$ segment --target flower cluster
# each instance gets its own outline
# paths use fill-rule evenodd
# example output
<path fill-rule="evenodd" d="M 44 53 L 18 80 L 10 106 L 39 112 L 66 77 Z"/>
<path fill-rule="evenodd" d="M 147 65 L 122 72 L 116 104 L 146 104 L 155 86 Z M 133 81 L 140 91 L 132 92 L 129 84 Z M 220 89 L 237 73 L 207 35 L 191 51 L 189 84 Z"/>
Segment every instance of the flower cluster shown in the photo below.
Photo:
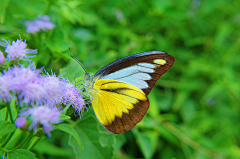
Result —
<path fill-rule="evenodd" d="M 15 98 L 16 100 L 16 95 L 18 95 L 18 97 L 21 104 L 23 99 L 23 101 L 25 101 L 29 98 L 24 94 L 27 94 L 29 87 L 29 85 L 33 84 L 40 78 L 38 74 L 42 71 L 34 68 L 33 64 L 31 64 L 26 68 L 25 68 L 22 66 L 18 67 L 18 66 L 11 67 L 6 71 L 4 70 L 2 75 L 0 77 L 0 99 L 4 102 L 8 102 L 12 99 L 10 98 Z M 22 96 L 22 100 L 21 98 Z"/>
<path fill-rule="evenodd" d="M 27 128 L 30 129 L 37 130 L 39 124 L 43 125 L 43 130 L 49 135 L 50 130 L 55 127 L 51 124 L 57 124 L 61 122 L 59 119 L 61 112 L 62 105 L 67 105 L 70 103 L 75 110 L 81 115 L 85 108 L 85 103 L 81 91 L 74 86 L 74 84 L 70 83 L 67 79 L 60 76 L 57 76 L 53 73 L 50 74 L 46 73 L 41 75 L 42 69 L 36 69 L 33 63 L 28 62 L 30 64 L 26 67 L 23 65 L 15 63 L 12 67 L 8 67 L 8 70 L 3 70 L 0 74 L 0 100 L 5 103 L 10 102 L 12 98 L 17 102 L 21 110 L 20 117 L 16 119 L 15 124 L 18 128 L 24 127 L 27 123 L 27 119 L 31 120 L 31 125 Z M 4 39 L 5 43 L 0 43 L 0 46 L 6 47 L 5 52 L 9 54 L 7 54 L 7 58 L 9 61 L 18 59 L 16 60 L 27 58 L 26 53 L 31 51 L 31 53 L 36 52 L 36 50 L 26 49 L 26 44 L 21 38 L 11 44 Z M 5 62 L 1 58 L 5 59 L 4 58 L 4 54 L 0 52 L 0 62 Z"/>
<path fill-rule="evenodd" d="M 35 56 L 36 55 L 32 55 L 30 56 L 25 54 L 36 54 L 37 52 L 37 50 L 35 49 L 26 49 L 27 46 L 26 41 L 26 40 L 23 41 L 19 35 L 19 39 L 15 40 L 17 41 L 12 41 L 12 45 L 10 42 L 3 39 L 1 39 L 5 42 L 0 42 L 0 46 L 6 47 L 5 50 L 5 51 L 7 54 L 6 58 L 8 61 L 19 60 L 31 58 Z M 3 63 L 5 59 L 4 56 L 2 52 L 0 52 L 0 64 L 2 64 Z"/>
<path fill-rule="evenodd" d="M 55 26 L 54 24 L 50 22 L 50 19 L 48 15 L 41 15 L 43 16 L 39 16 L 36 20 L 32 21 L 25 21 L 24 25 L 26 26 L 26 32 L 29 33 L 33 33 L 40 32 L 40 30 L 46 31 L 44 30 L 50 30 L 56 27 Z"/>
<path fill-rule="evenodd" d="M 14 98 L 18 101 L 20 106 L 27 105 L 34 107 L 39 107 L 39 105 L 44 105 L 48 109 L 52 109 L 56 108 L 56 105 L 60 105 L 62 104 L 66 105 L 71 103 L 75 110 L 80 114 L 84 110 L 85 106 L 84 100 L 82 97 L 81 91 L 79 90 L 72 84 L 66 79 L 59 77 L 55 76 L 54 74 L 50 75 L 49 74 L 45 75 L 40 75 L 41 69 L 36 69 L 32 63 L 26 68 L 22 66 L 13 65 L 15 66 L 11 68 L 10 67 L 7 71 L 3 71 L 3 73 L 0 77 L 0 97 L 1 101 L 6 102 L 10 102 L 11 99 Z M 40 118 L 35 118 L 33 114 L 32 119 L 34 124 Z M 47 126 L 42 124 L 45 128 Z"/>

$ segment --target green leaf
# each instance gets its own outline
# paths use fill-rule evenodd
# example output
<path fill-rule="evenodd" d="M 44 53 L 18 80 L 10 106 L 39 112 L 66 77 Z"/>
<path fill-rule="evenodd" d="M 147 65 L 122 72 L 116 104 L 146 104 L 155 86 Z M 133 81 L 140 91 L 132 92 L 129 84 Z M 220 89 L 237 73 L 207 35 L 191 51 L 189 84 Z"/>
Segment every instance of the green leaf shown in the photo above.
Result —
<path fill-rule="evenodd" d="M 2 0 L 0 3 L 1 4 L 0 7 L 0 16 L 1 14 L 0 19 L 0 24 L 3 24 L 5 20 L 6 12 L 7 8 L 9 4 L 10 0 Z"/>
<path fill-rule="evenodd" d="M 70 103 L 62 110 L 61 114 L 65 115 L 67 111 L 71 105 L 71 103 Z"/>
<path fill-rule="evenodd" d="M 118 153 L 123 146 L 127 141 L 126 137 L 124 133 L 121 134 L 115 135 L 114 135 L 116 139 L 116 144 L 114 144 L 115 153 Z"/>
<path fill-rule="evenodd" d="M 166 139 L 168 142 L 178 146 L 180 143 L 179 144 L 179 139 L 174 135 L 166 128 L 162 125 L 158 125 L 157 129 L 158 129 L 162 137 Z"/>
<path fill-rule="evenodd" d="M 197 105 L 194 100 L 189 99 L 181 108 L 180 110 L 180 114 L 182 115 L 183 120 L 187 121 L 191 121 L 191 119 L 194 115 L 195 111 L 196 113 Z"/>
<path fill-rule="evenodd" d="M 75 158 L 96 158 L 101 159 L 112 158 L 114 149 L 113 145 L 115 145 L 115 134 L 111 134 L 105 130 L 104 129 L 99 123 L 96 119 L 96 118 L 93 114 L 89 115 L 90 111 L 87 112 L 89 113 L 85 115 L 75 127 L 76 130 L 79 136 L 81 136 L 81 140 L 84 148 L 84 151 L 80 149 L 77 145 L 77 142 L 70 137 L 69 138 L 69 144 L 73 149 L 76 156 Z"/>
<path fill-rule="evenodd" d="M 7 108 L 6 107 L 0 110 L 0 122 L 1 120 L 4 121 L 5 119 Z"/>
<path fill-rule="evenodd" d="M 2 103 L 1 101 L 0 106 L 0 110 L 6 107 L 6 103 Z"/>
<path fill-rule="evenodd" d="M 78 76 L 82 76 L 86 73 L 84 71 L 78 63 L 73 59 L 72 58 L 67 66 L 60 69 L 60 74 L 65 73 L 63 76 L 67 77 L 70 81 L 74 81 L 74 78 Z"/>
<path fill-rule="evenodd" d="M 63 115 L 61 114 L 59 118 L 59 120 L 67 120 L 72 118 L 69 116 Z"/>
<path fill-rule="evenodd" d="M 153 117 L 157 117 L 160 111 L 158 106 L 158 102 L 156 96 L 155 95 L 156 91 L 154 90 L 152 90 L 148 96 L 148 97 L 151 102 L 148 112 L 149 115 Z"/>
<path fill-rule="evenodd" d="M 11 111 L 13 118 L 14 121 L 17 117 L 16 103 L 15 99 L 12 98 L 10 104 Z"/>
<path fill-rule="evenodd" d="M 76 29 L 71 32 L 73 38 L 80 40 L 87 41 L 92 39 L 93 37 L 92 33 L 87 29 L 81 28 L 77 29 Z"/>
<path fill-rule="evenodd" d="M 3 151 L 0 151 L 0 155 L 2 158 L 3 159 L 6 159 L 4 158 L 3 157 L 4 153 Z"/>
<path fill-rule="evenodd" d="M 11 122 L 5 121 L 0 121 L 0 136 L 3 136 L 8 134 L 16 130 L 16 129 L 15 125 L 10 123 Z"/>
<path fill-rule="evenodd" d="M 9 141 L 7 143 L 5 147 L 6 149 L 11 150 L 9 149 L 14 149 L 16 145 L 17 145 L 22 141 L 26 139 L 28 137 L 29 133 L 28 131 L 24 132 L 20 129 L 16 129 L 13 135 Z"/>
<path fill-rule="evenodd" d="M 13 151 L 9 153 L 8 152 L 7 158 L 10 159 L 36 159 L 35 154 L 29 151 L 22 149 L 18 149 L 14 151 Z"/>
<path fill-rule="evenodd" d="M 58 156 L 64 158 L 74 158 L 73 153 L 68 149 L 64 149 L 66 148 L 59 147 L 46 140 L 42 139 L 44 140 L 42 140 L 34 146 L 33 150 L 38 152 L 42 154 L 45 154 L 53 156 Z"/>
<path fill-rule="evenodd" d="M 142 151 L 145 158 L 152 158 L 156 150 L 158 141 L 158 134 L 155 132 L 137 132 L 136 134 L 136 138 L 139 144 L 141 151 Z"/>
<path fill-rule="evenodd" d="M 77 141 L 80 147 L 83 149 L 80 139 L 77 133 L 73 127 L 69 125 L 65 124 L 60 124 L 56 126 L 57 128 L 58 129 L 67 133 L 73 136 Z"/>

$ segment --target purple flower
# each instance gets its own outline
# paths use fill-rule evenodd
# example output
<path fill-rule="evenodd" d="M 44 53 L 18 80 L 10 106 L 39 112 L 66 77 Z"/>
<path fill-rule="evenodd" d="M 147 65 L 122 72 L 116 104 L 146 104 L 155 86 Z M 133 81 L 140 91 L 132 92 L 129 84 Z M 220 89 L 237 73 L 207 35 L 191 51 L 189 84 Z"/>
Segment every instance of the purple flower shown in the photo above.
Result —
<path fill-rule="evenodd" d="M 78 113 L 80 116 L 84 110 L 85 106 L 85 102 L 83 98 L 82 92 L 78 89 L 72 84 L 68 83 L 69 84 L 65 84 L 64 92 L 63 103 L 63 104 L 67 105 L 67 104 L 71 103 L 73 107 Z"/>
<path fill-rule="evenodd" d="M 62 100 L 63 94 L 63 88 L 65 83 L 64 79 L 59 76 L 57 77 L 55 74 L 49 75 L 48 72 L 46 76 L 45 74 L 43 81 L 44 79 L 43 85 L 48 95 L 48 103 L 46 103 L 50 106 L 54 106 L 60 104 Z"/>
<path fill-rule="evenodd" d="M 35 21 L 27 21 L 23 24 L 26 26 L 26 32 L 29 33 L 33 33 L 41 31 L 40 30 L 39 26 L 38 28 L 38 23 Z"/>
<path fill-rule="evenodd" d="M 86 107 L 85 108 L 85 103 L 82 94 L 83 93 L 67 80 L 59 76 L 57 77 L 53 72 L 50 76 L 47 72 L 46 75 L 40 75 L 41 69 L 36 69 L 33 63 L 26 68 L 21 65 L 19 66 L 15 65 L 11 67 L 6 71 L 4 70 L 2 74 L 0 74 L 0 100 L 4 102 L 10 102 L 11 98 L 14 98 L 19 104 L 21 107 L 25 104 L 35 107 L 37 105 L 47 105 L 52 108 L 56 108 L 56 105 L 64 104 L 66 105 L 70 103 L 72 104 L 73 108 L 77 111 L 80 116 Z"/>
<path fill-rule="evenodd" d="M 30 118 L 32 121 L 31 125 L 27 128 L 30 130 L 33 129 L 35 133 L 36 132 L 38 128 L 39 123 L 40 124 L 42 125 L 44 129 L 43 129 L 49 136 L 50 134 L 50 130 L 51 130 L 55 127 L 51 124 L 57 124 L 61 122 L 59 119 L 60 115 L 61 115 L 61 111 L 60 111 L 55 108 L 50 108 L 46 106 L 36 106 L 38 107 L 27 108 L 22 110 L 19 114 L 19 116 L 24 116 Z"/>
<path fill-rule="evenodd" d="M 15 121 L 15 123 L 16 127 L 21 128 L 25 126 L 27 122 L 26 118 L 22 117 L 18 117 Z"/>
<path fill-rule="evenodd" d="M 22 67 L 24 66 L 20 66 L 14 65 L 13 67 L 9 67 L 7 71 L 5 71 L 4 69 L 3 74 L 1 77 L 8 81 L 9 85 L 9 89 L 14 92 L 17 93 L 19 93 L 25 89 L 27 84 L 30 83 L 32 83 L 39 79 L 39 73 L 43 70 L 39 69 L 35 69 L 34 65 L 32 64 L 31 64 L 26 68 Z"/>
<path fill-rule="evenodd" d="M 42 77 L 38 74 L 43 70 L 41 69 L 35 69 L 34 65 L 30 64 L 26 69 L 22 66 L 18 66 L 10 67 L 7 71 L 3 71 L 3 73 L 0 78 L 0 99 L 5 102 L 9 102 L 11 98 L 14 98 L 19 100 L 20 106 L 24 103 L 31 104 L 29 105 L 34 105 L 35 103 L 40 104 L 44 103 L 43 102 L 43 98 L 45 98 L 46 91 L 42 86 Z"/>
<path fill-rule="evenodd" d="M 5 52 L 7 53 L 7 57 L 5 57 L 9 60 L 8 61 L 16 60 L 20 60 L 26 58 L 26 59 L 30 58 L 35 57 L 35 55 L 29 56 L 25 54 L 31 53 L 32 54 L 36 54 L 37 52 L 37 50 L 35 49 L 26 49 L 27 45 L 25 39 L 24 41 L 19 37 L 20 38 L 15 41 L 12 41 L 12 44 L 9 42 L 3 39 L 2 40 L 6 42 L 0 42 L 0 46 L 6 47 Z"/>
<path fill-rule="evenodd" d="M 41 15 L 43 16 L 39 16 L 38 19 L 40 19 L 44 21 L 50 21 L 50 19 L 48 15 Z"/>
<path fill-rule="evenodd" d="M 4 64 L 5 58 L 2 52 L 0 50 L 0 65 Z"/>
<path fill-rule="evenodd" d="M 28 83 L 22 91 L 18 96 L 19 101 L 20 105 L 20 107 L 24 103 L 31 105 L 31 106 L 40 105 L 47 103 L 48 99 L 48 95 L 46 91 L 46 88 L 43 87 L 43 82 L 40 77 L 39 79 L 31 83 Z"/>
<path fill-rule="evenodd" d="M 50 30 L 56 27 L 55 26 L 54 24 L 50 22 L 50 19 L 48 15 L 42 15 L 44 16 L 39 16 L 38 19 L 37 19 L 33 21 L 27 21 L 23 24 L 26 26 L 26 31 L 27 33 L 31 33 L 40 32 L 40 30 L 46 31 L 44 30 Z"/>
<path fill-rule="evenodd" d="M 11 94 L 10 89 L 11 84 L 9 79 L 7 78 L 9 77 L 0 77 L 0 100 L 4 102 L 10 102 L 11 98 L 13 98 L 15 97 Z"/>

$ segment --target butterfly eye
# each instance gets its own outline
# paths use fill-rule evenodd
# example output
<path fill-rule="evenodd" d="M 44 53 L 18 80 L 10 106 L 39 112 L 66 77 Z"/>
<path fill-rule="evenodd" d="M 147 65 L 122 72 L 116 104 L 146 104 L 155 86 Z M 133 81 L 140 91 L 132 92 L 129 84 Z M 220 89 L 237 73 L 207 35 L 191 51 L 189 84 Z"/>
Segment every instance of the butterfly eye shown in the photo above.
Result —
<path fill-rule="evenodd" d="M 86 80 L 89 80 L 90 79 L 90 75 L 86 73 L 84 76 L 85 81 Z"/>

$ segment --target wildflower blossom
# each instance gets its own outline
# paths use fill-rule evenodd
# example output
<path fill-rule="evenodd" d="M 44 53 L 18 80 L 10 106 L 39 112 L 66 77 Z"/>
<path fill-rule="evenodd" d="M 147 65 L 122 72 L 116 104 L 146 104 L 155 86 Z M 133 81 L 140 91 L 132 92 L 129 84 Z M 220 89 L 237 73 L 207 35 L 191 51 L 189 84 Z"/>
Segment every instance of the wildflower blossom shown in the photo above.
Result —
<path fill-rule="evenodd" d="M 53 106 L 61 103 L 63 95 L 64 79 L 59 76 L 58 77 L 54 74 L 52 72 L 52 75 L 50 75 L 48 74 L 44 76 L 44 86 L 49 98 L 48 99 L 48 104 L 49 106 Z"/>
<path fill-rule="evenodd" d="M 3 73 L 2 77 L 5 77 L 11 80 L 13 86 L 12 90 L 15 91 L 19 92 L 19 91 L 23 90 L 25 84 L 33 82 L 40 77 L 39 73 L 43 70 L 41 69 L 36 69 L 33 63 L 32 63 L 27 67 L 26 68 L 22 65 L 19 66 L 15 65 L 12 67 L 8 68 L 8 70 L 7 71 L 3 71 Z"/>
<path fill-rule="evenodd" d="M 55 105 L 72 103 L 72 104 L 75 109 L 80 115 L 84 108 L 84 101 L 81 92 L 65 79 L 58 76 L 58 77 L 54 74 L 50 75 L 48 74 L 43 76 L 39 74 L 43 69 L 36 69 L 32 63 L 26 68 L 20 66 L 14 65 L 11 69 L 10 67 L 7 71 L 3 71 L 3 73 L 0 77 L 0 99 L 5 102 L 9 102 L 13 98 L 17 99 L 21 107 L 25 103 L 32 106 L 38 105 L 42 105 L 47 104 L 48 106 L 55 107 Z"/>
<path fill-rule="evenodd" d="M 24 109 L 20 112 L 19 116 L 24 116 L 31 119 L 32 121 L 31 125 L 27 128 L 30 130 L 33 129 L 34 132 L 36 132 L 38 128 L 39 123 L 40 124 L 42 125 L 44 129 L 43 130 L 49 135 L 50 130 L 51 130 L 55 127 L 51 124 L 57 124 L 61 122 L 59 119 L 60 115 L 61 115 L 61 111 L 60 111 L 55 108 L 50 108 L 46 106 L 38 106 L 36 107 L 28 108 Z"/>
<path fill-rule="evenodd" d="M 15 121 L 15 123 L 16 127 L 21 128 L 25 126 L 27 122 L 26 118 L 22 117 L 18 117 Z"/>
<path fill-rule="evenodd" d="M 0 50 L 0 65 L 4 63 L 5 59 L 5 58 L 2 52 Z"/>
<path fill-rule="evenodd" d="M 66 83 L 64 90 L 65 88 L 64 93 L 65 91 L 63 98 L 63 104 L 67 105 L 67 104 L 71 103 L 73 107 L 78 113 L 80 115 L 81 115 L 85 107 L 83 106 L 85 106 L 85 102 L 82 95 L 82 92 L 75 87 L 74 86 L 73 84 L 68 83 L 67 85 Z"/>
<path fill-rule="evenodd" d="M 61 112 L 57 109 L 56 105 L 64 104 L 66 105 L 71 103 L 74 109 L 81 115 L 85 107 L 84 99 L 82 97 L 81 91 L 79 90 L 72 84 L 66 79 L 62 78 L 59 76 L 57 77 L 54 73 L 45 75 L 40 75 L 41 69 L 36 69 L 32 63 L 26 68 L 21 65 L 19 66 L 15 65 L 2 73 L 0 77 L 0 99 L 4 102 L 10 102 L 11 98 L 18 100 L 20 107 L 24 103 L 30 105 L 32 107 L 23 109 L 19 115 L 20 117 L 31 118 L 32 122 L 28 129 L 33 129 L 35 132 L 38 128 L 38 124 L 41 124 L 45 133 L 50 136 L 50 131 L 54 128 L 51 124 L 56 124 L 61 122 L 59 118 Z M 24 126 L 24 119 L 19 118 L 15 121 L 16 126 L 20 128 Z M 42 106 L 36 106 L 40 104 Z"/>
<path fill-rule="evenodd" d="M 2 77 L 0 77 L 0 100 L 4 102 L 10 102 L 11 98 L 14 98 L 10 91 L 10 89 L 9 89 L 11 85 L 11 83 L 9 83 L 10 79 Z"/>
<path fill-rule="evenodd" d="M 32 67 L 32 65 L 29 65 L 29 67 L 25 68 L 22 66 L 15 66 L 11 68 L 7 68 L 9 69 L 7 71 L 3 71 L 3 73 L 0 78 L 0 98 L 1 100 L 6 102 L 7 101 L 9 102 L 11 98 L 15 98 L 14 97 L 11 92 L 13 92 L 13 94 L 20 94 L 26 90 L 26 86 L 31 83 L 32 83 L 38 79 L 39 77 L 38 73 L 42 71 L 41 70 L 37 70 Z"/>
<path fill-rule="evenodd" d="M 31 33 L 40 32 L 40 30 L 46 31 L 44 30 L 50 30 L 56 27 L 55 26 L 54 24 L 50 22 L 50 19 L 48 15 L 42 15 L 44 16 L 39 16 L 38 19 L 37 19 L 33 21 L 27 21 L 23 24 L 26 26 L 26 31 L 27 33 Z"/>
<path fill-rule="evenodd" d="M 32 83 L 28 83 L 25 87 L 25 89 L 20 93 L 18 97 L 20 105 L 20 107 L 24 103 L 31 105 L 31 106 L 40 105 L 47 103 L 48 99 L 48 95 L 45 88 L 43 87 L 43 83 L 41 79 L 41 78 L 37 79 L 39 80 Z"/>
<path fill-rule="evenodd" d="M 50 101 L 54 101 L 53 105 L 58 104 L 61 102 L 61 98 L 62 96 L 61 92 L 60 81 L 57 77 L 53 76 L 46 77 L 39 74 L 43 70 L 41 69 L 36 69 L 32 63 L 26 68 L 22 67 L 24 66 L 20 66 L 14 65 L 11 69 L 10 67 L 7 71 L 3 71 L 3 73 L 1 77 L 0 78 L 0 98 L 5 101 L 9 102 L 11 98 L 15 97 L 19 102 L 19 103 L 21 107 L 24 103 L 28 104 L 32 106 L 38 105 L 42 105 L 47 103 Z"/>
<path fill-rule="evenodd" d="M 35 49 L 26 49 L 27 45 L 25 39 L 24 41 L 19 37 L 20 38 L 15 41 L 12 41 L 12 44 L 9 42 L 3 39 L 2 40 L 6 42 L 0 42 L 0 46 L 6 47 L 5 52 L 7 53 L 7 57 L 5 57 L 9 60 L 7 61 L 17 60 L 26 59 L 34 57 L 36 55 L 32 55 L 30 56 L 25 54 L 36 54 L 37 52 L 37 50 Z"/>

